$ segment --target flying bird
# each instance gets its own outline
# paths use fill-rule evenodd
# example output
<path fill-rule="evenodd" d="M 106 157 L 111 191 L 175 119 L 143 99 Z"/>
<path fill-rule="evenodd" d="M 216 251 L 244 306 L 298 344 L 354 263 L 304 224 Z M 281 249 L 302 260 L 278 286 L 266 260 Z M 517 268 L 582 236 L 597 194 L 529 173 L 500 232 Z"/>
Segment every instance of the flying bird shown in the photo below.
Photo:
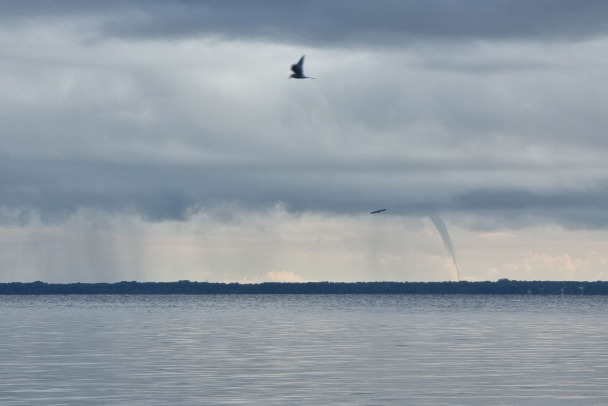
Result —
<path fill-rule="evenodd" d="M 315 78 L 309 77 L 304 75 L 303 71 L 303 67 L 304 61 L 305 56 L 302 56 L 299 61 L 291 66 L 291 69 L 294 73 L 289 78 L 304 79 L 308 78 L 312 79 L 316 79 Z"/>
<path fill-rule="evenodd" d="M 373 211 L 369 214 L 376 214 L 386 211 L 386 209 L 381 209 L 379 210 Z"/>

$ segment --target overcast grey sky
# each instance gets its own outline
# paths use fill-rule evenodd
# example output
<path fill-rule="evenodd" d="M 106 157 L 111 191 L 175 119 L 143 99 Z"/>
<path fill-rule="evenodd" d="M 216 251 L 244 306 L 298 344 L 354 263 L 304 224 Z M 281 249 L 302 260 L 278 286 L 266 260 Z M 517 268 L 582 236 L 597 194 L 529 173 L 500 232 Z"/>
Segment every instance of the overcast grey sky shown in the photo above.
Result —
<path fill-rule="evenodd" d="M 456 275 L 450 256 L 428 216 L 439 212 L 450 231 L 463 279 L 606 279 L 608 236 L 607 89 L 608 3 L 601 1 L 302 1 L 26 1 L 0 3 L 0 182 L 0 256 L 1 280 L 91 281 L 137 280 L 450 280 Z M 305 72 L 317 80 L 287 80 L 290 65 L 306 54 Z M 377 208 L 389 209 L 380 217 L 367 214 Z"/>

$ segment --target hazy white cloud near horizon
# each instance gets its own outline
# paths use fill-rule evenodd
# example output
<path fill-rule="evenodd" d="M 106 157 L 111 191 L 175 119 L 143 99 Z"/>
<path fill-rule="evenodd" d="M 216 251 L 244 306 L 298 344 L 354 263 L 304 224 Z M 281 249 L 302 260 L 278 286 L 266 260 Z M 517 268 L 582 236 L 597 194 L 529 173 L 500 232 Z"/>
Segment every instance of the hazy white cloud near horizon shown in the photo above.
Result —
<path fill-rule="evenodd" d="M 0 4 L 0 209 L 0 281 L 84 282 L 134 280 L 273 281 L 456 280 L 456 268 L 429 216 L 439 213 L 450 233 L 461 279 L 598 280 L 608 278 L 608 115 L 604 114 L 608 99 L 608 3 L 597 1 L 540 0 L 533 2 L 464 0 L 459 2 L 379 1 L 286 2 L 270 1 L 25 1 Z M 317 80 L 288 80 L 290 65 L 306 54 L 305 72 Z M 387 212 L 371 216 L 370 210 L 388 208 Z"/>

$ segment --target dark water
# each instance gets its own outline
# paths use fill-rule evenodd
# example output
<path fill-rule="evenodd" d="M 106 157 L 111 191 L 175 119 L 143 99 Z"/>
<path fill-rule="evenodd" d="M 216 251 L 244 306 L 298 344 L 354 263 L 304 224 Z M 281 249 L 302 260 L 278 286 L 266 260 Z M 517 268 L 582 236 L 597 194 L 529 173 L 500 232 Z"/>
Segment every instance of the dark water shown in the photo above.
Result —
<path fill-rule="evenodd" d="M 435 405 L 608 405 L 608 297 L 477 296 L 276 296 L 8 296 L 0 297 L 0 405 Z"/>

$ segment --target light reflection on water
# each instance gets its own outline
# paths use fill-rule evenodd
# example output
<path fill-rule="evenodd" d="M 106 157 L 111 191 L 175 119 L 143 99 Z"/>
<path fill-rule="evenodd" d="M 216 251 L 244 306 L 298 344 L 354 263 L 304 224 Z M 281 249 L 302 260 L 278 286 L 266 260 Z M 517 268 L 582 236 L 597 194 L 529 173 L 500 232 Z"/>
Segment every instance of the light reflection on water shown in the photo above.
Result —
<path fill-rule="evenodd" d="M 0 404 L 5 405 L 196 405 L 204 404 L 217 405 L 395 405 L 412 404 L 439 405 L 574 405 L 608 404 L 608 340 L 604 337 L 608 329 L 608 297 L 492 296 L 329 295 L 209 296 L 0 296 L 2 327 L 0 331 Z"/>

